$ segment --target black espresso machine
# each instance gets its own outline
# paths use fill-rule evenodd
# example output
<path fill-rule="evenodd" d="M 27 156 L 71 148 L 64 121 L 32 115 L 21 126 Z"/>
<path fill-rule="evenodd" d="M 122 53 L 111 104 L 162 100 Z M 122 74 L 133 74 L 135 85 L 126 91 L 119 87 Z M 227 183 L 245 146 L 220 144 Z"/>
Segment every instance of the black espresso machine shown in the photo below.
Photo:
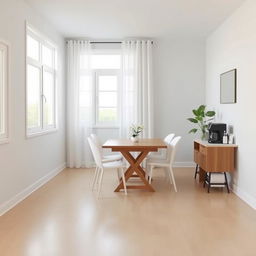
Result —
<path fill-rule="evenodd" d="M 223 123 L 210 123 L 208 127 L 209 133 L 209 137 L 208 142 L 211 143 L 223 143 L 223 136 L 224 134 L 227 130 L 227 125 Z"/>

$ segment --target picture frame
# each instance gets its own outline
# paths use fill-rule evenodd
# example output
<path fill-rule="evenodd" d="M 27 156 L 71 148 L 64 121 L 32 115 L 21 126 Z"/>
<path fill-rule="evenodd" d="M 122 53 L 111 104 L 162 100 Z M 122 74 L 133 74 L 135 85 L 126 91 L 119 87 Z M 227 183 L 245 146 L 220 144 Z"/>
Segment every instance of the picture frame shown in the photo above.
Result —
<path fill-rule="evenodd" d="M 237 103 L 237 69 L 232 69 L 220 75 L 220 103 L 223 104 L 232 104 Z"/>

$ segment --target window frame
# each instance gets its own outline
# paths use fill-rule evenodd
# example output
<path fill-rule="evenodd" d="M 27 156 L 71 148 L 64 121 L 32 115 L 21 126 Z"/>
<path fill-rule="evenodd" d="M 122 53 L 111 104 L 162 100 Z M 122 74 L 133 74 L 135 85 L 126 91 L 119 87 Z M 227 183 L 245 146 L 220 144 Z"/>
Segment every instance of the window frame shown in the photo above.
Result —
<path fill-rule="evenodd" d="M 57 46 L 53 43 L 44 35 L 39 32 L 34 27 L 27 23 L 26 24 L 26 40 L 25 44 L 26 50 L 26 93 L 25 116 L 26 114 L 25 123 L 26 137 L 28 138 L 43 135 L 49 133 L 56 132 L 58 129 L 58 124 L 57 101 L 57 72 L 58 74 L 57 65 L 57 58 L 58 50 Z M 40 72 L 40 94 L 39 92 L 40 108 L 39 115 L 40 122 L 39 126 L 31 128 L 28 127 L 28 69 L 28 65 L 35 66 L 33 67 L 39 68 Z M 44 89 L 44 72 L 48 72 L 53 74 L 53 87 L 54 85 L 53 91 L 54 95 L 53 96 L 54 103 L 53 104 L 53 125 L 45 125 L 44 120 L 44 104 L 45 100 Z M 28 56 L 27 47 L 27 37 L 30 36 L 39 43 L 39 59 L 38 61 Z M 49 48 L 52 52 L 53 56 L 53 60 L 52 67 L 43 64 L 42 50 L 43 46 Z"/>
<path fill-rule="evenodd" d="M 0 126 L 0 144 L 10 143 L 9 142 L 9 77 L 10 79 L 9 70 L 10 70 L 9 65 L 10 65 L 9 60 L 10 59 L 9 54 L 10 54 L 9 47 L 10 49 L 9 44 L 5 41 L 0 39 L 0 50 L 3 51 L 3 61 L 5 64 L 3 67 L 3 86 L 0 90 L 0 115 L 1 113 L 0 117 L 3 124 L 3 129 L 2 131 Z"/>
<path fill-rule="evenodd" d="M 120 76 L 121 74 L 120 69 L 94 69 L 94 90 L 95 90 L 94 94 L 95 100 L 94 98 L 95 119 L 94 124 L 95 122 L 95 127 L 119 127 L 120 123 L 120 83 L 121 81 Z M 116 92 L 117 94 L 117 104 L 115 108 L 117 109 L 117 118 L 116 122 L 100 122 L 99 119 L 99 108 L 100 110 L 99 101 L 99 91 L 100 93 L 99 86 L 99 76 L 116 76 L 117 78 L 117 90 L 113 91 L 107 91 L 110 92 Z"/>

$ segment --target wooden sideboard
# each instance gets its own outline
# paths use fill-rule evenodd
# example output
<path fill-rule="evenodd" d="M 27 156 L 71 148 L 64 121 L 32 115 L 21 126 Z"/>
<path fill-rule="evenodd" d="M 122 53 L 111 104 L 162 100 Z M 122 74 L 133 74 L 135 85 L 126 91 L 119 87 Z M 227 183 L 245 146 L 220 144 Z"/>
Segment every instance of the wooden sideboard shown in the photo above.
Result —
<path fill-rule="evenodd" d="M 205 176 L 208 171 L 208 173 L 217 172 L 233 172 L 235 169 L 235 157 L 236 153 L 237 145 L 231 144 L 211 144 L 205 141 L 195 140 L 194 143 L 194 160 L 199 167 L 199 181 L 202 182 L 205 180 Z"/>

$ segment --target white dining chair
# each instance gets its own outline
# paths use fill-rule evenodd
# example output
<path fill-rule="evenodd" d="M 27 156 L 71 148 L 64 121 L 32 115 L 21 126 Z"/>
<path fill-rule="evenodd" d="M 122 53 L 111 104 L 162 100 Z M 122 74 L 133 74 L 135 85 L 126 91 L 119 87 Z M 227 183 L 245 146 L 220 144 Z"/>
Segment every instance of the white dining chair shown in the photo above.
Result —
<path fill-rule="evenodd" d="M 95 144 L 98 148 L 100 152 L 102 159 L 103 162 L 107 162 L 118 161 L 123 159 L 122 155 L 119 153 L 114 154 L 110 155 L 104 155 L 103 152 L 102 146 L 97 135 L 95 134 L 90 134 L 90 136 Z"/>
<path fill-rule="evenodd" d="M 159 159 L 167 159 L 168 155 L 167 157 L 168 152 L 166 151 L 169 151 L 165 149 L 161 149 L 160 151 L 160 155 L 159 153 L 155 153 L 153 152 L 149 153 L 146 159 L 146 160 Z M 168 134 L 164 139 L 164 141 L 167 145 L 168 144 L 171 142 L 175 135 L 174 133 L 170 133 L 172 134 Z"/>
<path fill-rule="evenodd" d="M 124 173 L 126 168 L 122 161 L 118 161 L 104 162 L 101 156 L 101 155 L 100 151 L 98 147 L 94 142 L 91 137 L 88 137 L 88 141 L 94 158 L 96 165 L 95 176 L 94 174 L 92 189 L 94 189 L 95 184 L 98 184 L 98 198 L 100 195 L 101 190 L 104 171 L 104 170 L 109 169 L 116 169 L 118 174 L 118 181 L 120 181 L 119 177 L 121 176 L 124 186 L 125 195 L 127 195 L 127 192 L 125 178 Z"/>
<path fill-rule="evenodd" d="M 152 179 L 153 171 L 155 167 L 159 167 L 168 168 L 168 172 L 170 181 L 170 183 L 174 185 L 175 192 L 177 192 L 177 189 L 173 171 L 172 167 L 176 153 L 177 145 L 181 138 L 180 136 L 177 136 L 169 142 L 167 150 L 167 159 L 149 159 L 147 162 L 147 174 L 149 177 L 149 183 L 151 184 Z"/>

